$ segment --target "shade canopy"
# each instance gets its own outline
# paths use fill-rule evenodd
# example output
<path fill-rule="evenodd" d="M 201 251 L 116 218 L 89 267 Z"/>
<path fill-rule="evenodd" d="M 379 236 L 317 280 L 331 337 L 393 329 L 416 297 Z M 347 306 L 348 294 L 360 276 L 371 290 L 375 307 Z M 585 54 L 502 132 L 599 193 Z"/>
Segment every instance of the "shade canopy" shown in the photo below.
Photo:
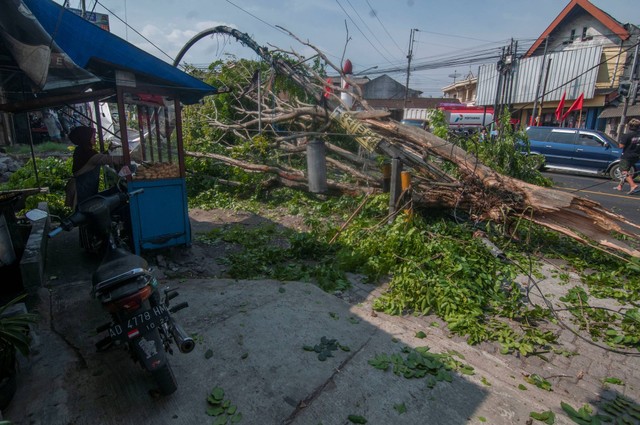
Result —
<path fill-rule="evenodd" d="M 14 112 L 35 109 L 43 104 L 43 99 L 63 96 L 67 104 L 75 93 L 84 100 L 88 89 L 103 95 L 111 89 L 115 93 L 117 77 L 123 72 L 132 77 L 126 84 L 144 87 L 147 92 L 171 93 L 186 104 L 196 103 L 204 96 L 217 93 L 215 88 L 144 51 L 126 41 L 86 20 L 51 0 L 0 0 L 0 59 L 0 75 L 4 98 L 1 109 Z"/>

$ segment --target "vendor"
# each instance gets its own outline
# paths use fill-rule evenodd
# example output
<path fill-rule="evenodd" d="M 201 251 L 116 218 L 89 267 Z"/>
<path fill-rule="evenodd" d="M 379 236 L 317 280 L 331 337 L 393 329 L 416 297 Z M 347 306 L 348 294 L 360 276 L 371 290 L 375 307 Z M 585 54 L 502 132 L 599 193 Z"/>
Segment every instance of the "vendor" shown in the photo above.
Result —
<path fill-rule="evenodd" d="M 100 176 L 100 165 L 123 165 L 123 157 L 99 153 L 95 148 L 95 131 L 92 127 L 79 126 L 72 129 L 68 136 L 70 141 L 77 146 L 74 152 L 72 170 L 76 186 L 76 206 L 88 198 L 98 193 Z"/>

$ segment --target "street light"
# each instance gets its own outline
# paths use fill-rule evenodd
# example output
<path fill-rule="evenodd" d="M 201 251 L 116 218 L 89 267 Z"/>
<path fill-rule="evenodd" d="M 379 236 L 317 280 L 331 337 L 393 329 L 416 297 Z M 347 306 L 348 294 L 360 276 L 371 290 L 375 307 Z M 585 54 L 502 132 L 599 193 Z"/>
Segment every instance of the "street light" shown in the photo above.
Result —
<path fill-rule="evenodd" d="M 371 70 L 378 69 L 378 66 L 374 66 L 366 69 L 357 73 L 358 74 L 352 74 L 355 76 L 361 75 Z"/>

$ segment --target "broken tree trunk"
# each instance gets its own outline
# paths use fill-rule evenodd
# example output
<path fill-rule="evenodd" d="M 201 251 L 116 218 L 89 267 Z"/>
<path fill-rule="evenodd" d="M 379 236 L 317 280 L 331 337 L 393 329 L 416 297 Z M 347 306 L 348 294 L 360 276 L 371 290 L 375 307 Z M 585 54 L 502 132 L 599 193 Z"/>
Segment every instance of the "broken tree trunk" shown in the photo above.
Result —
<path fill-rule="evenodd" d="M 479 213 L 480 218 L 502 221 L 508 218 L 504 214 L 525 219 L 559 232 L 586 244 L 591 240 L 603 247 L 611 249 L 635 257 L 640 257 L 640 251 L 613 236 L 613 232 L 624 235 L 636 242 L 640 241 L 639 226 L 620 215 L 603 208 L 600 204 L 564 191 L 536 186 L 498 173 L 481 163 L 472 155 L 460 148 L 424 130 L 389 121 L 366 120 L 367 124 L 384 134 L 392 134 L 408 140 L 414 144 L 423 148 L 425 154 L 432 154 L 456 164 L 461 173 L 465 175 L 466 185 L 457 191 L 457 196 L 440 192 L 444 196 L 434 199 L 433 193 L 428 197 L 432 203 L 437 202 L 442 206 L 457 207 L 472 204 Z M 496 199 L 492 202 L 485 202 L 492 198 Z"/>

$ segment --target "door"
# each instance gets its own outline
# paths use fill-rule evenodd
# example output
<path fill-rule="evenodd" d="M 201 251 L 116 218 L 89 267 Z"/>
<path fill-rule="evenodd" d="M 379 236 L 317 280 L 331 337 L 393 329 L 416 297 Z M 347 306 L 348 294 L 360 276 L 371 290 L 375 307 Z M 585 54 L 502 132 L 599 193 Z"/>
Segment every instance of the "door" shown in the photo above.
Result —
<path fill-rule="evenodd" d="M 608 141 L 596 133 L 580 131 L 576 142 L 575 149 L 574 163 L 576 167 L 579 167 L 587 170 L 601 173 L 606 172 L 610 163 L 618 159 L 620 155 L 620 149 L 612 147 Z"/>
<path fill-rule="evenodd" d="M 551 165 L 571 167 L 573 163 L 573 158 L 575 154 L 575 142 L 577 131 L 570 129 L 553 129 L 545 142 L 541 144 L 543 151 L 541 152 L 545 157 L 545 161 L 547 165 Z"/>

